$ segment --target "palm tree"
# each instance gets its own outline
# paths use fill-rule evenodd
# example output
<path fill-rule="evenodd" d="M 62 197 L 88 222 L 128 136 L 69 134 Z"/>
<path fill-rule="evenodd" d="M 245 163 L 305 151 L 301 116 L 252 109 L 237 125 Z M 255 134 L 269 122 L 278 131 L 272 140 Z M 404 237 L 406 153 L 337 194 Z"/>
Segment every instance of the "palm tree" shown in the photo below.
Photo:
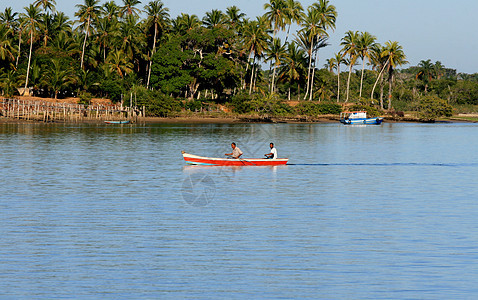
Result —
<path fill-rule="evenodd" d="M 245 13 L 240 12 L 240 9 L 236 6 L 231 6 L 226 9 L 226 17 L 227 21 L 229 24 L 231 29 L 235 29 L 237 26 L 241 24 L 245 16 L 246 16 Z"/>
<path fill-rule="evenodd" d="M 99 0 L 84 0 L 85 5 L 76 5 L 80 10 L 74 14 L 81 19 L 78 21 L 81 22 L 84 29 L 84 33 L 85 35 L 83 43 L 81 59 L 81 67 L 83 70 L 84 62 L 84 58 L 87 38 L 90 33 L 90 28 L 92 20 L 97 20 L 98 16 L 100 12 L 100 6 L 98 6 Z"/>
<path fill-rule="evenodd" d="M 419 67 L 418 72 L 416 76 L 416 79 L 420 79 L 424 82 L 425 86 L 425 95 L 428 91 L 428 84 L 432 81 L 434 74 L 434 66 L 430 59 L 426 60 L 423 60 L 419 62 L 418 67 Z"/>
<path fill-rule="evenodd" d="M 307 87 L 304 99 L 306 99 L 310 90 L 310 95 L 309 100 L 312 100 L 313 79 L 313 75 L 310 80 L 313 50 L 317 50 L 316 54 L 318 57 L 318 49 L 327 45 L 325 42 L 328 37 L 327 29 L 335 29 L 335 23 L 337 14 L 335 6 L 329 4 L 329 0 L 321 0 L 314 4 L 307 9 L 307 14 L 304 20 L 303 28 L 300 30 L 307 34 L 310 44 L 309 68 L 308 72 Z M 315 40 L 321 47 L 315 47 Z"/>
<path fill-rule="evenodd" d="M 269 28 L 273 28 L 274 32 L 273 37 L 274 39 L 276 34 L 279 30 L 283 30 L 287 24 L 286 20 L 287 18 L 287 8 L 285 0 L 269 0 L 269 3 L 264 4 L 264 8 L 267 12 L 263 15 L 267 20 Z"/>
<path fill-rule="evenodd" d="M 266 56 L 267 54 L 266 62 L 269 61 L 274 62 L 272 81 L 271 82 L 270 89 L 271 93 L 275 93 L 275 78 L 277 66 L 278 68 L 286 55 L 286 49 L 285 47 L 278 38 L 274 38 L 271 44 L 266 50 Z"/>
<path fill-rule="evenodd" d="M 168 14 L 169 9 L 164 7 L 164 5 L 161 0 L 155 0 L 150 2 L 145 6 L 145 10 L 147 14 L 146 25 L 147 28 L 154 26 L 154 33 L 152 50 L 148 70 L 147 87 L 149 87 L 151 72 L 152 62 L 152 58 L 156 51 L 156 45 L 157 41 L 158 33 L 162 34 L 166 28 L 169 18 L 169 12 Z"/>
<path fill-rule="evenodd" d="M 125 16 L 129 16 L 133 15 L 135 16 L 139 16 L 139 14 L 140 10 L 138 8 L 134 7 L 142 2 L 138 0 L 123 0 L 124 5 L 122 8 L 121 13 L 123 17 Z"/>
<path fill-rule="evenodd" d="M 348 102 L 349 99 L 350 81 L 352 70 L 352 68 L 355 64 L 356 60 L 358 56 L 358 51 L 359 35 L 358 31 L 352 32 L 354 31 L 347 31 L 345 36 L 342 40 L 341 45 L 343 46 L 342 50 L 341 50 L 344 56 L 348 55 L 349 57 L 349 72 L 347 84 L 347 91 L 346 98 L 345 102 Z"/>
<path fill-rule="evenodd" d="M 340 100 L 340 66 L 341 64 L 345 64 L 346 62 L 342 54 L 340 53 L 335 53 L 334 57 L 330 60 L 333 60 L 334 64 L 333 69 L 336 69 L 337 71 L 337 102 L 341 101 Z"/>
<path fill-rule="evenodd" d="M 270 37 L 263 23 L 259 20 L 255 20 L 246 23 L 244 29 L 243 37 L 244 41 L 243 40 L 244 49 L 249 52 L 248 58 L 252 58 L 252 63 L 251 78 L 249 90 L 249 94 L 253 93 L 252 92 L 252 88 L 254 75 L 255 63 L 255 59 L 261 56 L 264 51 L 268 47 L 267 42 Z"/>
<path fill-rule="evenodd" d="M 388 69 L 389 79 L 388 77 L 389 85 L 389 93 L 388 108 L 390 111 L 392 107 L 391 103 L 392 93 L 392 88 L 394 77 L 394 71 L 396 67 L 408 63 L 402 47 L 396 41 L 392 42 L 393 41 L 389 41 L 385 43 L 383 55 L 388 57 Z"/>
<path fill-rule="evenodd" d="M 35 0 L 33 4 L 34 6 L 38 8 L 38 7 L 43 6 L 43 10 L 46 12 L 48 10 L 49 10 L 53 12 L 55 11 L 56 0 Z"/>
<path fill-rule="evenodd" d="M 102 5 L 101 10 L 102 15 L 110 21 L 116 20 L 118 15 L 122 14 L 121 13 L 121 8 L 113 1 L 109 1 L 105 3 Z"/>
<path fill-rule="evenodd" d="M 72 28 L 73 22 L 69 20 L 69 17 L 62 12 L 56 12 L 53 17 L 52 24 L 53 33 L 52 34 L 53 36 L 57 36 L 62 33 L 72 34 Z"/>
<path fill-rule="evenodd" d="M 290 87 L 294 81 L 297 83 L 298 95 L 298 99 L 300 96 L 300 80 L 305 72 L 306 58 L 305 51 L 299 48 L 295 42 L 287 43 L 287 51 L 284 59 L 280 68 L 279 75 L 279 80 L 289 81 L 288 100 L 291 100 L 290 93 Z"/>
<path fill-rule="evenodd" d="M 363 32 L 359 35 L 359 39 L 357 47 L 358 56 L 361 58 L 362 62 L 362 70 L 361 75 L 360 88 L 359 97 L 363 96 L 362 95 L 363 77 L 364 75 L 365 61 L 367 58 L 371 62 L 371 49 L 375 43 L 376 37 L 367 32 Z"/>
<path fill-rule="evenodd" d="M 42 14 L 41 19 L 39 25 L 40 33 L 41 37 L 39 38 L 43 40 L 43 47 L 47 47 L 48 41 L 52 38 L 53 30 L 54 32 L 53 25 L 53 19 L 48 12 L 44 14 Z"/>
<path fill-rule="evenodd" d="M 208 28 L 215 28 L 225 24 L 226 22 L 226 16 L 222 11 L 215 9 L 214 9 L 210 12 L 206 12 L 205 16 L 202 20 L 203 25 L 207 27 Z"/>
<path fill-rule="evenodd" d="M 5 60 L 14 60 L 14 57 L 13 50 L 9 36 L 11 31 L 5 24 L 0 24 L 0 61 Z"/>
<path fill-rule="evenodd" d="M 110 19 L 106 16 L 99 19 L 97 23 L 95 39 L 103 53 L 103 62 L 106 62 L 106 58 L 108 53 L 108 48 L 111 48 L 113 40 L 117 39 L 119 35 L 119 23 L 116 18 Z"/>
<path fill-rule="evenodd" d="M 292 23 L 296 23 L 298 26 L 302 22 L 305 15 L 303 11 L 303 7 L 299 1 L 291 0 L 286 0 L 286 22 L 288 26 L 287 34 L 286 36 L 285 43 L 287 43 L 288 38 L 290 31 L 290 30 Z"/>
<path fill-rule="evenodd" d="M 23 31 L 22 24 L 23 22 L 20 15 L 20 18 L 16 19 L 16 17 L 18 13 L 13 13 L 11 7 L 6 7 L 8 8 L 5 8 L 4 12 L 0 13 L 0 21 L 4 24 L 9 28 L 11 29 L 11 34 L 14 35 L 18 32 L 18 38 L 17 57 L 15 67 L 18 66 L 19 58 L 20 58 L 21 50 L 22 35 Z"/>
<path fill-rule="evenodd" d="M 112 52 L 108 55 L 107 62 L 108 69 L 112 72 L 116 72 L 122 79 L 126 74 L 130 74 L 133 70 L 134 65 L 128 60 L 126 59 L 124 54 L 122 50 L 117 50 Z"/>
<path fill-rule="evenodd" d="M 1 88 L 4 95 L 4 96 L 9 97 L 13 96 L 15 91 L 17 88 L 17 82 L 18 84 L 16 71 L 12 70 L 8 70 L 7 72 L 0 73 L 0 88 Z"/>
<path fill-rule="evenodd" d="M 145 42 L 144 37 L 140 32 L 139 21 L 139 17 L 132 15 L 128 15 L 125 20 L 125 21 L 120 24 L 119 37 L 118 41 L 119 47 L 123 51 L 126 58 L 131 61 L 135 59 L 135 55 L 141 53 L 140 48 L 141 49 Z"/>
<path fill-rule="evenodd" d="M 436 79 L 440 80 L 442 76 L 444 76 L 445 71 L 445 67 L 444 66 L 440 61 L 436 61 L 433 67 Z"/>
<path fill-rule="evenodd" d="M 179 35 L 183 35 L 188 31 L 201 26 L 201 21 L 195 14 L 191 15 L 182 13 L 181 15 L 176 17 L 176 19 L 172 20 L 172 31 L 177 34 Z"/>
<path fill-rule="evenodd" d="M 69 66 L 65 66 L 58 58 L 51 59 L 51 63 L 50 67 L 46 70 L 45 77 L 47 81 L 49 86 L 53 89 L 55 95 L 55 99 L 57 99 L 58 93 L 63 89 L 76 81 L 74 74 L 74 70 Z"/>
<path fill-rule="evenodd" d="M 383 86 L 382 81 L 383 77 L 383 73 L 387 66 L 389 61 L 387 56 L 383 55 L 384 51 L 384 47 L 378 43 L 371 47 L 371 58 L 372 68 L 378 70 L 380 70 L 376 80 L 372 89 L 371 96 L 369 97 L 373 100 L 374 99 L 373 95 L 374 95 L 375 88 L 379 80 L 381 81 L 380 104 L 381 109 L 383 109 L 384 108 L 383 103 Z"/>
<path fill-rule="evenodd" d="M 29 75 L 31 62 L 33 42 L 35 38 L 39 28 L 40 24 L 40 20 L 42 15 L 39 9 L 32 4 L 28 7 L 25 7 L 25 13 L 22 13 L 22 20 L 23 18 L 22 26 L 26 32 L 28 32 L 30 36 L 30 46 L 28 62 L 27 71 L 25 82 L 24 91 L 25 92 L 28 86 Z"/>

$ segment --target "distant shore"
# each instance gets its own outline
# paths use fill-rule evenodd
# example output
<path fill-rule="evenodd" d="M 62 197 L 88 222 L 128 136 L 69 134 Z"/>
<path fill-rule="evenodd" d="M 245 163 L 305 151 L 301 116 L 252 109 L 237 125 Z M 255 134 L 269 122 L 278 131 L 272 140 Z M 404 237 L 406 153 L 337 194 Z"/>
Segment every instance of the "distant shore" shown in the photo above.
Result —
<path fill-rule="evenodd" d="M 138 120 L 132 121 L 131 124 L 227 124 L 250 123 L 269 123 L 274 124 L 281 123 L 294 124 L 339 123 L 338 116 L 330 116 L 315 118 L 298 117 L 294 118 L 288 117 L 262 117 L 240 116 L 226 116 L 222 117 L 200 116 L 180 116 L 176 117 L 154 117 L 138 118 Z M 105 124 L 104 121 L 96 120 L 88 120 L 77 122 L 62 121 L 48 122 L 49 123 L 35 120 L 28 120 L 12 118 L 0 117 L 0 124 Z M 436 122 L 453 122 L 474 123 L 478 122 L 478 115 L 460 114 L 449 118 L 437 120 Z M 389 118 L 385 117 L 384 123 L 421 123 L 418 119 L 409 117 L 405 118 Z"/>

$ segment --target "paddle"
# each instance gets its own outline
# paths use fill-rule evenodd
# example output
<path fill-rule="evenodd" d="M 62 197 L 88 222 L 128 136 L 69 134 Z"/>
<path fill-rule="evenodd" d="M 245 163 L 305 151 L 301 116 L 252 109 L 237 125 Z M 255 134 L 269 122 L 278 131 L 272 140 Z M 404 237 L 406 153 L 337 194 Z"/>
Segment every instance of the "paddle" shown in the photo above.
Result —
<path fill-rule="evenodd" d="M 236 158 L 244 164 L 246 164 L 243 162 L 247 162 L 255 166 L 257 165 L 252 162 L 245 159 L 243 159 L 239 157 L 240 158 Z M 230 155 L 228 155 L 228 158 L 235 159 Z"/>
<path fill-rule="evenodd" d="M 256 164 L 250 161 L 244 159 L 238 158 L 238 159 L 244 163 L 244 161 L 245 161 L 252 164 L 252 165 L 256 166 Z"/>

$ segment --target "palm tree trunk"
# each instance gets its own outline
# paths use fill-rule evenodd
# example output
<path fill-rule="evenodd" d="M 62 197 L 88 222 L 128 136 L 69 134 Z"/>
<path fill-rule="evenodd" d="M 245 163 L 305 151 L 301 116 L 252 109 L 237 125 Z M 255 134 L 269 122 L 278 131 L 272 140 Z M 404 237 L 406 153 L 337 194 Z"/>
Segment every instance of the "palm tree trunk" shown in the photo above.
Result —
<path fill-rule="evenodd" d="M 362 69 L 361 76 L 360 89 L 359 94 L 359 98 L 361 98 L 362 92 L 363 83 L 364 69 L 365 63 L 365 59 L 363 59 Z"/>
<path fill-rule="evenodd" d="M 389 60 L 390 59 L 388 59 L 379 74 L 376 81 L 375 81 L 371 94 L 371 98 L 373 101 L 373 96 L 376 85 L 378 81 L 381 77 L 383 72 L 388 64 Z"/>
<path fill-rule="evenodd" d="M 383 102 L 384 85 L 383 82 L 383 75 L 380 80 L 380 103 L 382 111 L 384 109 Z"/>
<path fill-rule="evenodd" d="M 391 102 L 392 96 L 392 89 L 393 75 L 393 71 L 392 69 L 389 81 L 389 92 L 388 99 L 389 97 L 388 102 L 388 110 L 391 110 L 392 108 Z"/>
<path fill-rule="evenodd" d="M 313 45 L 314 43 L 312 39 L 311 45 L 309 59 L 308 72 L 307 79 L 307 83 L 306 92 L 304 96 L 304 101 L 305 99 L 306 101 L 309 90 L 310 78 L 310 72 L 312 61 L 312 53 Z"/>
<path fill-rule="evenodd" d="M 253 58 L 251 73 L 251 77 L 249 91 L 249 95 L 251 95 L 252 91 L 253 83 L 254 73 L 255 65 L 254 67 L 255 59 L 255 55 Z"/>
<path fill-rule="evenodd" d="M 309 101 L 311 101 L 313 97 L 313 90 L 315 75 L 316 64 L 318 60 L 319 51 L 317 48 L 316 54 L 316 58 L 314 62 L 314 65 L 312 73 L 311 84 L 309 97 Z"/>
<path fill-rule="evenodd" d="M 83 69 L 84 61 L 84 56 L 86 44 L 86 42 L 89 30 L 90 21 L 90 17 L 88 17 L 87 23 L 87 27 L 86 29 L 84 41 L 82 49 L 81 64 L 81 69 Z"/>
<path fill-rule="evenodd" d="M 337 95 L 337 103 L 339 102 L 340 96 L 340 62 L 338 62 L 337 69 L 338 73 L 337 78 L 338 76 L 338 80 Z"/>
<path fill-rule="evenodd" d="M 150 78 L 151 74 L 152 60 L 153 56 L 155 53 L 155 49 L 157 34 L 157 23 L 155 23 L 155 28 L 154 37 L 153 48 L 150 60 L 148 72 L 147 84 L 147 88 L 149 88 Z"/>
<path fill-rule="evenodd" d="M 33 42 L 33 29 L 31 30 L 30 41 L 30 45 L 29 56 L 27 70 L 26 79 L 23 94 L 24 94 L 28 86 L 29 76 L 30 67 L 31 63 L 32 48 Z"/>
<path fill-rule="evenodd" d="M 273 94 L 275 90 L 275 80 L 276 68 L 276 64 L 274 64 L 273 74 L 272 78 L 271 87 L 271 94 Z"/>
<path fill-rule="evenodd" d="M 349 98 L 349 92 L 350 84 L 350 80 L 351 76 L 352 68 L 353 63 L 351 61 L 350 63 L 349 72 L 347 84 L 346 98 L 345 102 L 348 102 Z"/>
<path fill-rule="evenodd" d="M 18 51 L 18 53 L 15 66 L 17 67 L 18 65 L 21 52 L 21 48 L 22 34 L 22 30 L 20 30 L 19 35 Z"/>

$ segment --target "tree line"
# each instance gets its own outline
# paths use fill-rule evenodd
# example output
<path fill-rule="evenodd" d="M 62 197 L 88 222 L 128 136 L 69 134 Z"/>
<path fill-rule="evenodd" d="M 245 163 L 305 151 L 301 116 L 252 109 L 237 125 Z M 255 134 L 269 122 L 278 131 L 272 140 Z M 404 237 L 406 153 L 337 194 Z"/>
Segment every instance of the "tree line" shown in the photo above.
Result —
<path fill-rule="evenodd" d="M 196 15 L 183 13 L 173 19 L 161 0 L 150 1 L 144 7 L 139 0 L 123 0 L 121 5 L 111 0 L 101 5 L 99 0 L 86 0 L 78 6 L 73 19 L 55 9 L 56 0 L 36 0 L 19 13 L 7 7 L 0 15 L 0 88 L 3 96 L 9 96 L 30 91 L 33 95 L 56 98 L 74 96 L 87 100 L 93 96 L 128 102 L 140 88 L 144 96 L 150 91 L 162 97 L 146 97 L 139 100 L 152 107 L 180 99 L 200 99 L 205 101 L 234 103 L 252 101 L 306 100 L 325 101 L 337 103 L 359 102 L 385 109 L 416 109 L 420 97 L 434 96 L 452 104 L 478 104 L 477 75 L 457 74 L 436 61 L 424 60 L 417 66 L 406 69 L 398 69 L 408 63 L 402 46 L 396 41 L 386 41 L 382 46 L 370 32 L 347 31 L 342 39 L 336 54 L 320 63 L 319 54 L 321 48 L 330 46 L 328 40 L 335 27 L 338 14 L 335 6 L 327 0 L 320 0 L 305 8 L 296 0 L 270 0 L 264 6 L 264 14 L 250 19 L 236 6 L 228 7 L 225 12 L 213 9 L 200 18 Z"/>

